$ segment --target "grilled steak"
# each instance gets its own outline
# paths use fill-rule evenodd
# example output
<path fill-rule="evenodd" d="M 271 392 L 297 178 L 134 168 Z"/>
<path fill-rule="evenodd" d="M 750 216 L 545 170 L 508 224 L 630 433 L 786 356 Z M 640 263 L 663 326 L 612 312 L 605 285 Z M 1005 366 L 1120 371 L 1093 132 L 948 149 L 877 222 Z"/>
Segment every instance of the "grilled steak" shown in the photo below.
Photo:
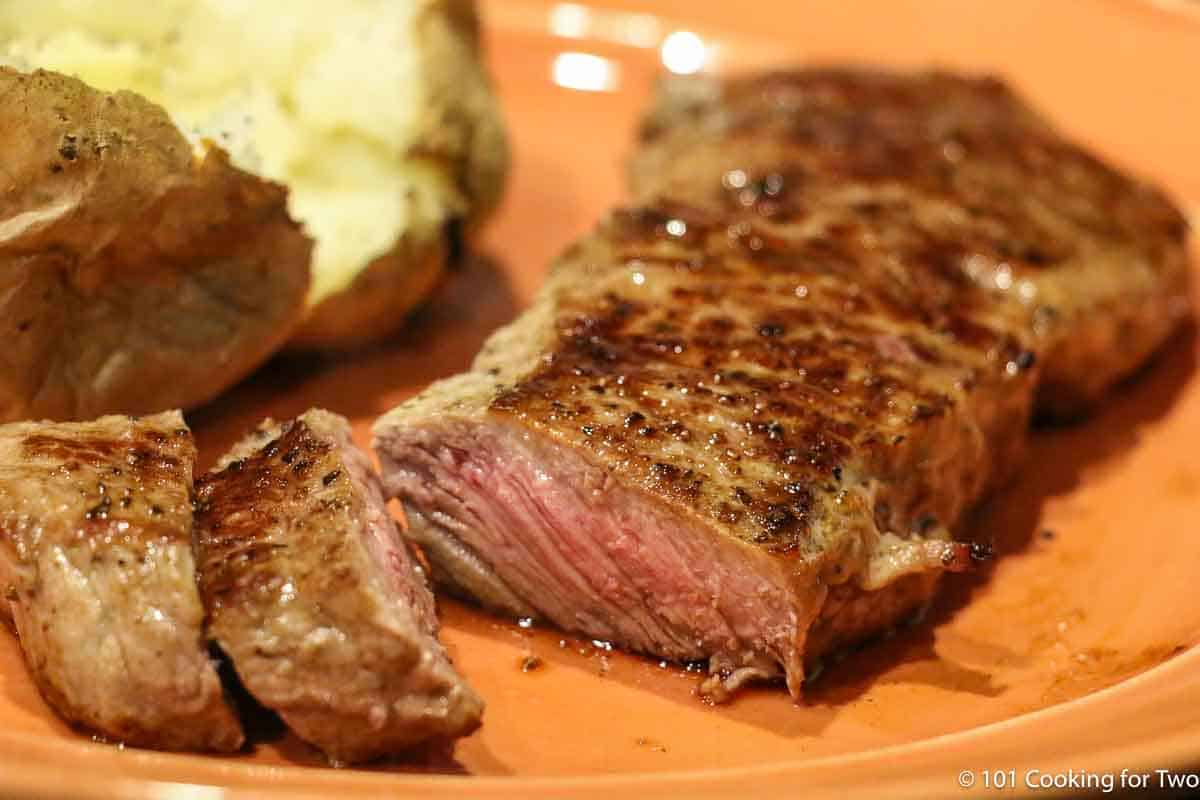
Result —
<path fill-rule="evenodd" d="M 196 586 L 192 546 L 191 487 L 196 447 L 178 411 L 140 419 L 112 416 L 84 423 L 16 423 L 0 427 L 0 582 L 29 667 L 45 699 L 65 718 L 109 739 L 140 746 L 170 749 L 233 751 L 243 740 L 240 724 L 225 700 L 203 636 L 203 612 Z"/>
<path fill-rule="evenodd" d="M 266 424 L 240 445 L 197 485 L 197 532 L 201 591 L 210 619 L 208 630 L 231 659 L 244 686 L 264 705 L 279 712 L 288 726 L 335 761 L 356 762 L 391 754 L 430 738 L 451 738 L 468 734 L 479 725 L 483 703 L 455 671 L 435 636 L 437 627 L 433 596 L 388 511 L 377 478 L 365 454 L 352 443 L 345 419 L 317 409 L 283 425 Z"/>
<path fill-rule="evenodd" d="M 1131 179 L 1058 136 L 1051 126 L 999 81 L 932 73 L 917 76 L 849 69 L 810 69 L 720 81 L 694 77 L 666 81 L 642 127 L 641 144 L 629 170 L 635 195 L 642 201 L 670 198 L 748 215 L 767 229 L 792 227 L 833 200 L 858 204 L 858 222 L 868 234 L 896 229 L 889 217 L 915 229 L 905 242 L 883 244 L 905 263 L 921 260 L 964 275 L 1022 308 L 1023 328 L 1032 332 L 1042 364 L 1037 400 L 1040 412 L 1067 417 L 1098 401 L 1109 386 L 1141 365 L 1187 312 L 1186 218 L 1155 188 Z"/>
<path fill-rule="evenodd" d="M 697 100 L 665 100 L 647 125 L 636 188 L 643 205 L 617 212 L 559 260 L 530 311 L 488 341 L 470 372 L 439 383 L 380 419 L 374 431 L 387 491 L 405 502 L 411 536 L 425 548 L 437 580 L 506 613 L 531 617 L 662 658 L 709 661 L 704 691 L 718 700 L 749 679 L 781 675 L 798 695 L 806 663 L 884 629 L 930 600 L 942 571 L 964 567 L 973 553 L 952 536 L 965 512 L 1017 465 L 1035 397 L 1045 410 L 1067 414 L 1088 403 L 1161 341 L 1186 310 L 1184 224 L 1167 201 L 1065 143 L 993 81 L 851 72 L 812 72 L 718 84 Z"/>

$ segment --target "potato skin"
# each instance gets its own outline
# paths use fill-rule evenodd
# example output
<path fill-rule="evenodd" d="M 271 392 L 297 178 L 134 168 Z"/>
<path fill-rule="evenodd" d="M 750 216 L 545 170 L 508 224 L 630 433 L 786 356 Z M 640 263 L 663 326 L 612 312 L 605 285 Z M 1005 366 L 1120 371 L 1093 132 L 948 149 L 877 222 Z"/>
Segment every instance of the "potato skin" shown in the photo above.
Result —
<path fill-rule="evenodd" d="M 411 160 L 436 168 L 444 179 L 444 216 L 434 223 L 409 225 L 401 234 L 393 249 L 365 266 L 348 287 L 317 304 L 289 346 L 299 350 L 346 350 L 360 347 L 396 331 L 412 309 L 428 296 L 444 273 L 452 250 L 451 231 L 458 230 L 469 240 L 499 203 L 511 160 L 502 114 L 483 64 L 478 15 L 473 0 L 425 0 L 417 21 L 414 39 L 418 47 L 426 98 Z"/>
<path fill-rule="evenodd" d="M 451 247 L 449 236 L 442 228 L 417 230 L 410 228 L 390 252 L 372 261 L 355 278 L 351 285 L 321 301 L 312 311 L 287 346 L 292 351 L 348 352 L 361 349 L 385 337 L 399 328 L 411 311 L 431 293 L 445 274 Z"/>
<path fill-rule="evenodd" d="M 0 179 L 0 326 L 7 346 L 0 350 L 0 421 L 34 418 L 83 419 L 110 413 L 139 413 L 202 404 L 249 373 L 285 341 L 303 316 L 312 243 L 286 211 L 286 189 L 232 167 L 224 152 L 214 146 L 193 148 L 160 107 L 131 92 L 101 93 L 74 78 L 43 70 L 27 73 L 0 66 L 0 152 L 5 154 Z"/>

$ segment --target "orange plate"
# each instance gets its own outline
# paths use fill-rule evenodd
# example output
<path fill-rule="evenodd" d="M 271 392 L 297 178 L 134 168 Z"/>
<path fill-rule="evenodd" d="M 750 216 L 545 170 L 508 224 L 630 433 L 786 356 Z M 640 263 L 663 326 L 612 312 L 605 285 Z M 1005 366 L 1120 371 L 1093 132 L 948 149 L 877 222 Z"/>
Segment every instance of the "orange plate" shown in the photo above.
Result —
<path fill-rule="evenodd" d="M 328 770 L 301 742 L 278 737 L 237 758 L 212 758 L 149 753 L 91 743 L 50 715 L 26 676 L 15 641 L 0 639 L 0 794 L 185 797 L 263 794 L 537 797 L 690 796 L 963 796 L 1015 781 L 1017 794 L 1053 782 L 1120 780 L 1159 769 L 1200 770 L 1200 606 L 1195 590 L 1200 558 L 1200 380 L 1196 379 L 1197 335 L 1193 328 L 1175 338 L 1145 375 L 1118 392 L 1097 416 L 1078 427 L 1038 432 L 1022 477 L 978 515 L 979 537 L 994 536 L 1002 556 L 988 570 L 952 580 L 927 620 L 832 666 L 797 707 L 778 688 L 748 691 L 728 706 L 710 709 L 694 697 L 692 675 L 543 631 L 529 631 L 445 601 L 445 638 L 456 662 L 489 702 L 484 728 L 448 753 L 424 753 L 415 762 L 365 770 Z M 530 300 L 548 260 L 622 196 L 621 166 L 668 33 L 687 27 L 708 41 L 711 68 L 732 69 L 779 61 L 863 60 L 900 65 L 937 64 L 1004 74 L 1069 132 L 1120 163 L 1162 182 L 1194 213 L 1200 206 L 1200 18 L 1194 0 L 965 3 L 955 0 L 751 3 L 611 0 L 608 9 L 495 0 L 485 4 L 493 65 L 513 133 L 516 164 L 507 203 L 480 251 L 398 340 L 350 361 L 276 362 L 214 406 L 191 416 L 208 459 L 265 414 L 290 415 L 319 404 L 352 416 L 365 445 L 371 420 L 430 381 L 465 367 L 485 335 Z M 606 85 L 607 91 L 568 90 L 552 82 L 557 62 L 560 82 Z M 676 36 L 671 51 L 686 66 L 691 38 Z"/>

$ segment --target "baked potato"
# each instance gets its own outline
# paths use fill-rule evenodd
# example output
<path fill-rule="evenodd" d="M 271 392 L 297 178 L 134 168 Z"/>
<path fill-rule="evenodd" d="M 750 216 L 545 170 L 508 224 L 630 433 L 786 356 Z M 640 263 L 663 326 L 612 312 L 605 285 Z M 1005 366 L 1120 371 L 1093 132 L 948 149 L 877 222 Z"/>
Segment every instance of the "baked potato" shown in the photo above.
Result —
<path fill-rule="evenodd" d="M 246 374 L 282 344 L 301 321 L 309 282 L 310 241 L 287 213 L 285 188 L 233 167 L 224 152 L 205 141 L 190 143 L 161 108 L 130 92 L 105 93 L 58 73 L 0 68 L 0 324 L 6 346 L 0 349 L 0 420 L 32 418 L 85 419 L 111 412 L 138 413 L 202 403 Z"/>
<path fill-rule="evenodd" d="M 104 91 L 129 90 L 163 107 L 187 137 L 210 141 L 228 153 L 232 167 L 287 187 L 287 209 L 315 242 L 304 321 L 290 334 L 293 347 L 339 349 L 355 347 L 391 332 L 435 284 L 456 244 L 452 238 L 471 233 L 498 201 L 508 163 L 508 148 L 498 108 L 479 58 L 478 22 L 472 0 L 351 0 L 336 4 L 315 0 L 258 0 L 244 4 L 218 0 L 109 0 L 12 0 L 0 4 L 0 60 L 22 69 L 43 68 L 72 75 Z"/>

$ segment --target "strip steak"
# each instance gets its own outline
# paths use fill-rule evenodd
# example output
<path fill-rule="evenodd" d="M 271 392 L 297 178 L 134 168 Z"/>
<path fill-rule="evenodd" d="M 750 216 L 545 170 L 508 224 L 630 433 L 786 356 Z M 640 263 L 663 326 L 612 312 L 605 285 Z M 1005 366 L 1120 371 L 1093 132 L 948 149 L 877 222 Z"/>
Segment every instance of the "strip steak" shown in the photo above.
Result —
<path fill-rule="evenodd" d="M 660 658 L 709 661 L 705 693 L 720 700 L 747 680 L 782 676 L 798 696 L 807 663 L 893 626 L 931 600 L 942 572 L 967 566 L 973 551 L 955 538 L 965 513 L 1018 466 L 1032 410 L 1076 414 L 1146 359 L 1187 314 L 1186 224 L 1160 192 L 1124 176 L 1064 140 L 997 81 L 944 75 L 818 70 L 669 86 L 648 120 L 634 165 L 636 206 L 617 211 L 558 260 L 531 309 L 488 341 L 470 371 L 438 383 L 377 421 L 374 435 L 387 493 L 404 501 L 412 538 L 424 547 L 438 581 L 505 614 L 531 617 Z"/>

